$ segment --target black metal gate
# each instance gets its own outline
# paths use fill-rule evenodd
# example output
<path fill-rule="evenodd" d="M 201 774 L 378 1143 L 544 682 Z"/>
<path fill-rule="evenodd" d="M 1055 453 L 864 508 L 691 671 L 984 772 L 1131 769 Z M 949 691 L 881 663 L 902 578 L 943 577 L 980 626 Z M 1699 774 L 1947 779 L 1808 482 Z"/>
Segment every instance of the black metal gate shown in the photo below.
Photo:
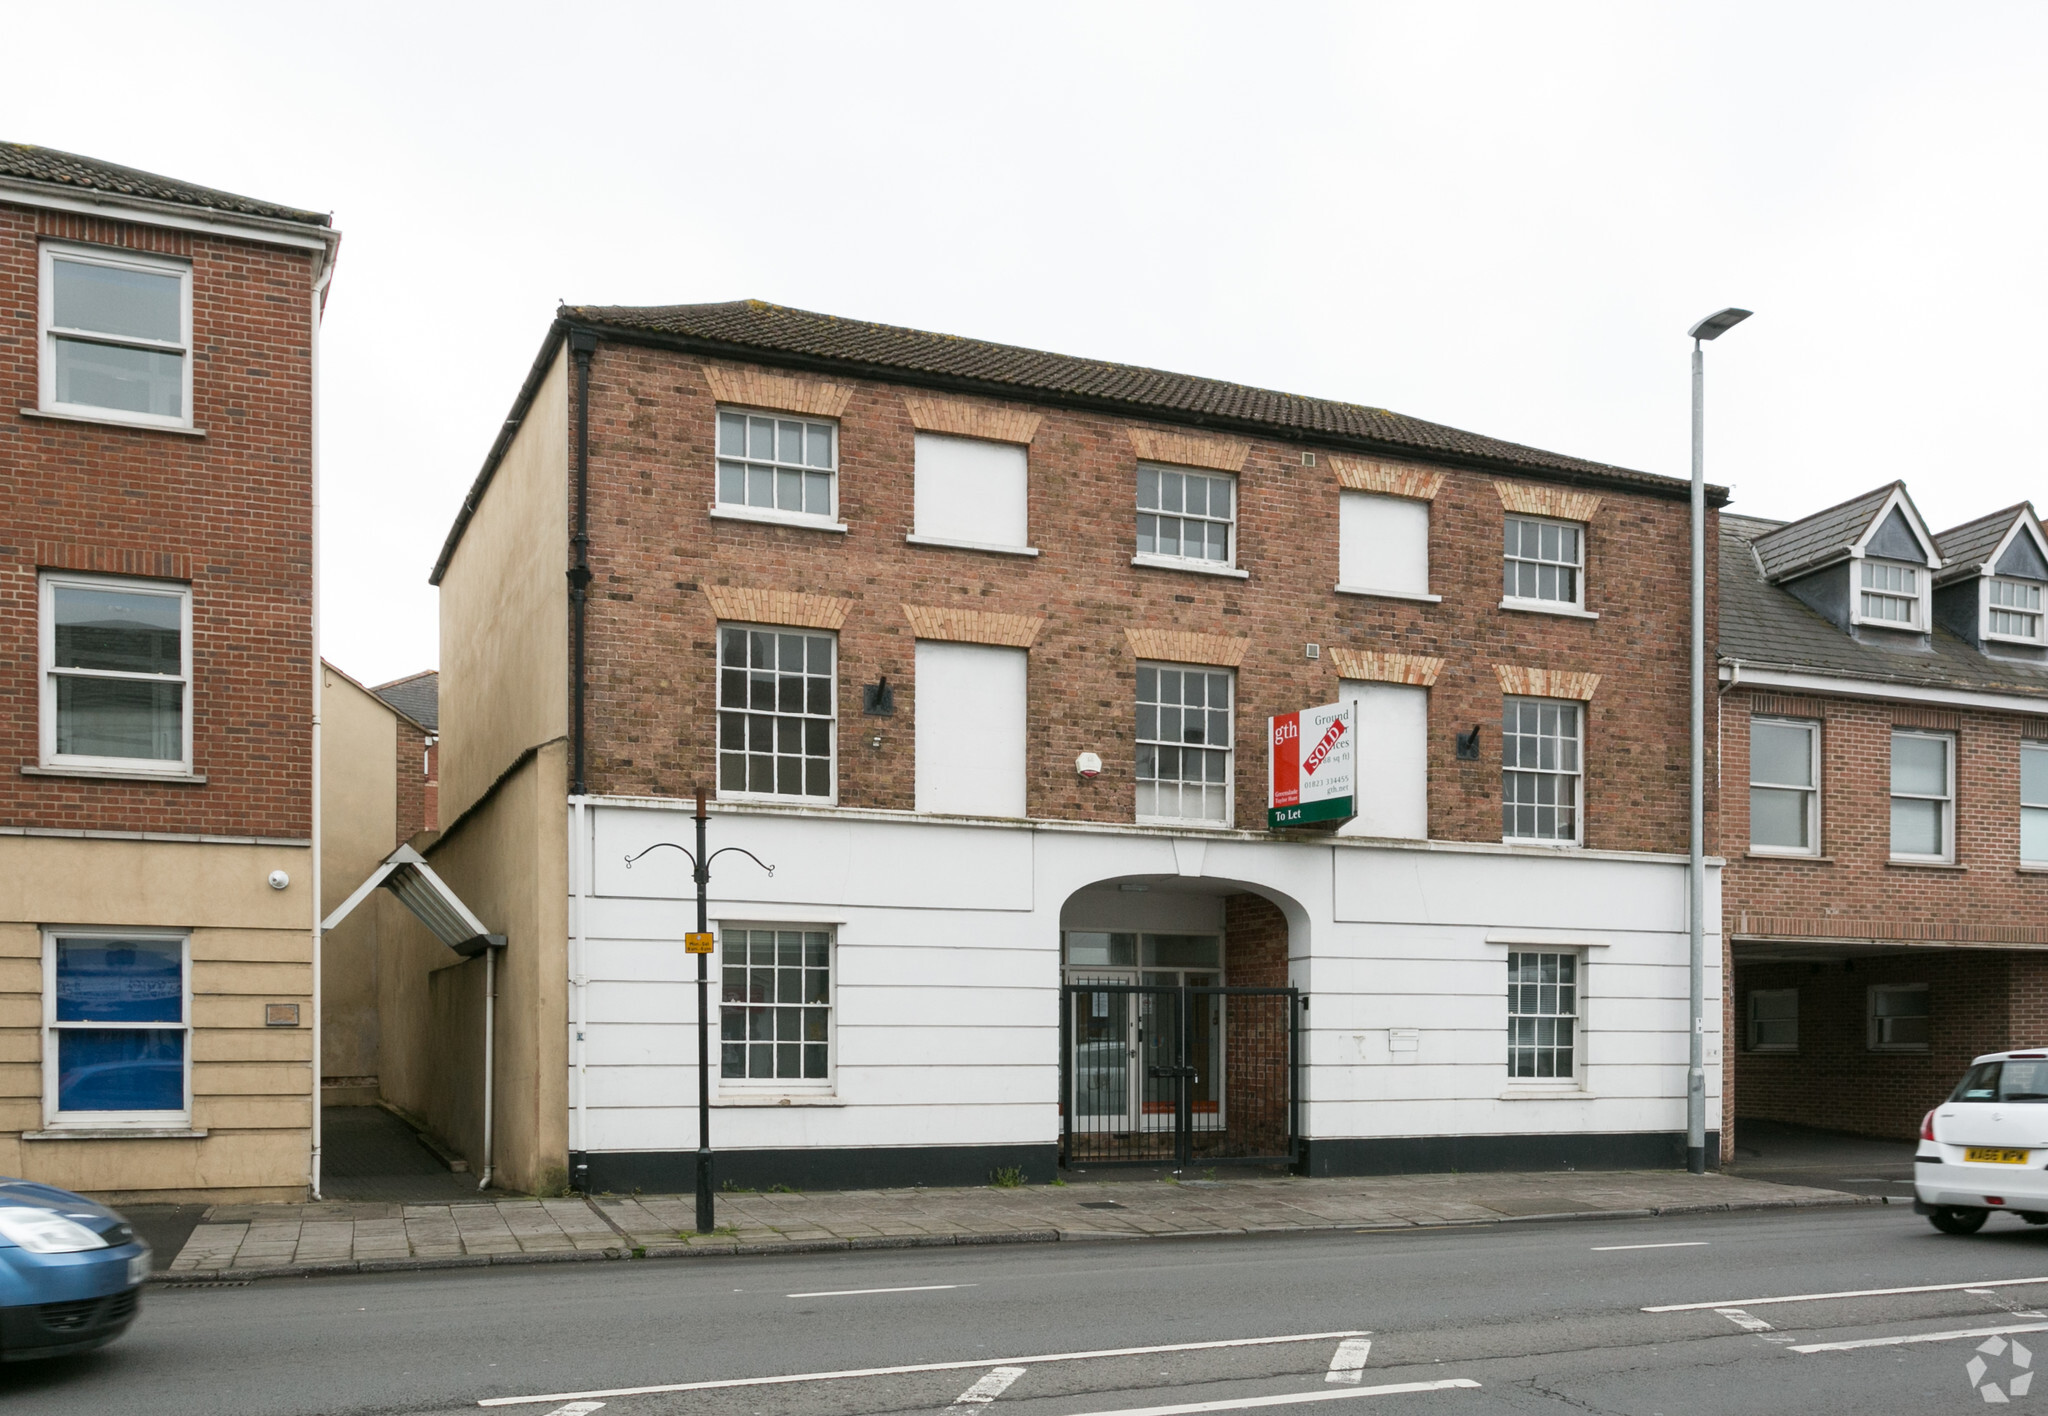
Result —
<path fill-rule="evenodd" d="M 1294 988 L 1154 985 L 1080 978 L 1062 985 L 1061 1070 L 1062 1165 L 1191 1163 L 1201 1161 L 1292 1162 L 1297 1156 L 1301 994 Z"/>

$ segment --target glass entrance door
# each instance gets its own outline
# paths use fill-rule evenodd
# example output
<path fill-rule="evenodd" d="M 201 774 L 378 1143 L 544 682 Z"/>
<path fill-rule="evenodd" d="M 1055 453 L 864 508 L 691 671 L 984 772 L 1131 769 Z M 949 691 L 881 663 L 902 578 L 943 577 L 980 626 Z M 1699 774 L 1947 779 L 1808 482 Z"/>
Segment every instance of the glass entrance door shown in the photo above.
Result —
<path fill-rule="evenodd" d="M 1073 1116 L 1071 1130 L 1116 1135 L 1138 1130 L 1135 1087 L 1140 1071 L 1138 972 L 1134 969 L 1083 968 L 1068 970 L 1072 1015 L 1069 1026 Z"/>

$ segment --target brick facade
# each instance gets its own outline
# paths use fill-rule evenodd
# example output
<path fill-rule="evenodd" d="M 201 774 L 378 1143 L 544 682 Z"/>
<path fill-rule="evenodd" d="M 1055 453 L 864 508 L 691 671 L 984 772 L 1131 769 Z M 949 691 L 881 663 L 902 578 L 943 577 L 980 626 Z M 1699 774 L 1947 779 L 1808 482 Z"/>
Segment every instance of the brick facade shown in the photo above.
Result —
<path fill-rule="evenodd" d="M 1256 829 L 1265 820 L 1263 717 L 1335 698 L 1339 669 L 1331 647 L 1443 661 L 1431 688 L 1430 835 L 1464 842 L 1500 839 L 1501 664 L 1588 692 L 1585 845 L 1616 850 L 1685 850 L 1687 505 L 1682 497 L 1604 488 L 1571 504 L 1590 507 L 1585 602 L 1598 620 L 1499 609 L 1504 501 L 1557 502 L 1544 481 L 1451 465 L 1411 469 L 1431 486 L 1430 581 L 1442 604 L 1338 594 L 1338 495 L 1347 480 L 1311 442 L 1212 437 L 1091 412 L 988 403 L 1006 429 L 1029 429 L 1030 558 L 911 544 L 916 390 L 835 373 L 829 382 L 714 362 L 658 348 L 605 340 L 591 361 L 588 781 L 593 793 L 682 797 L 712 782 L 717 603 L 798 605 L 829 604 L 839 623 L 840 805 L 907 810 L 914 805 L 915 632 L 905 606 L 1042 618 L 1030 651 L 1028 814 L 1037 817 L 1129 822 L 1133 809 L 1133 712 L 1137 643 L 1225 646 L 1238 667 L 1235 824 Z M 838 413 L 840 533 L 706 517 L 714 492 L 714 412 L 719 391 Z M 1238 563 L 1249 579 L 1134 566 L 1134 471 L 1140 445 L 1192 465 L 1239 465 Z M 860 686 L 886 677 L 896 689 L 893 719 L 862 718 Z M 1457 761 L 1453 732 L 1480 725 L 1481 760 Z M 1099 778 L 1079 780 L 1072 764 L 1085 751 L 1104 759 Z"/>
<path fill-rule="evenodd" d="M 1738 688 L 1723 694 L 1718 715 L 1723 768 L 1732 789 L 1724 815 L 1723 921 L 1734 953 L 1725 1078 L 1733 1115 L 1791 1121 L 1875 1135 L 1908 1137 L 1924 1112 L 1952 1089 L 1971 1056 L 2048 1041 L 2048 873 L 2021 867 L 2019 859 L 2020 743 L 2048 733 L 2037 715 L 1820 696 L 1797 696 Z M 1748 852 L 1748 778 L 1752 716 L 1806 718 L 1822 724 L 1820 856 L 1814 858 L 1755 855 Z M 1934 866 L 1890 861 L 1890 758 L 1893 727 L 1935 729 L 1956 735 L 1955 864 Z M 1866 1044 L 1865 988 L 1879 982 L 1929 984 L 1932 1042 L 1925 1053 L 1873 1053 Z M 1748 994 L 1757 988 L 1800 988 L 1800 1049 L 1797 1055 L 1747 1051 Z M 1804 942 L 1822 962 L 1784 963 L 1745 958 L 1745 953 L 1796 951 Z"/>
<path fill-rule="evenodd" d="M 310 838 L 312 663 L 312 295 L 318 252 L 15 206 L 0 204 L 0 613 L 0 825 Z M 188 582 L 193 592 L 190 706 L 195 771 L 204 785 L 28 776 L 18 769 L 38 762 L 38 570 L 63 568 Z M 38 240 L 41 236 L 176 256 L 192 261 L 193 423 L 206 435 L 30 418 L 16 411 L 38 406 Z"/>

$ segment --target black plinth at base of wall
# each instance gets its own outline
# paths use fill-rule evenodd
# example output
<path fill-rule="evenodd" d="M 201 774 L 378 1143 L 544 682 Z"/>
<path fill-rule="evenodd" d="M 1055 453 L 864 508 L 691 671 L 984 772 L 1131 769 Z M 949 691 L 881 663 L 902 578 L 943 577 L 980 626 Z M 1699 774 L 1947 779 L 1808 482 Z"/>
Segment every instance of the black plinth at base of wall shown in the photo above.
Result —
<path fill-rule="evenodd" d="M 1683 1169 L 1686 1162 L 1686 1137 L 1683 1132 L 1499 1135 L 1304 1140 L 1298 1174 L 1327 1177 L 1459 1172 L 1577 1170 Z M 1719 1139 L 1717 1131 L 1706 1132 L 1706 1149 L 1710 1169 L 1718 1169 Z"/>
<path fill-rule="evenodd" d="M 712 1186 L 761 1191 L 780 1185 L 797 1191 L 987 1185 L 999 1171 L 1019 1170 L 1025 1183 L 1044 1184 L 1057 1177 L 1057 1145 L 1036 1145 L 801 1148 L 713 1151 Z M 696 1155 L 695 1151 L 571 1152 L 571 1185 L 586 1192 L 687 1194 L 695 1191 Z"/>

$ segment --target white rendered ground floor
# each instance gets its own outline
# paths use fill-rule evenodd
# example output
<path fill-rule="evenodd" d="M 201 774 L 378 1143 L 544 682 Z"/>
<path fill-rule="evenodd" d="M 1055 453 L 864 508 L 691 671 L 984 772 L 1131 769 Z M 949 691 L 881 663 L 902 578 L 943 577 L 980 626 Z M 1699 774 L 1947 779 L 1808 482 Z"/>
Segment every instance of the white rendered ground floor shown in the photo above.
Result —
<path fill-rule="evenodd" d="M 714 806 L 709 848 L 739 847 L 775 868 L 772 875 L 736 850 L 714 860 L 709 893 L 711 1140 L 719 1183 L 758 1188 L 980 1183 L 1003 1171 L 1049 1180 L 1063 1156 L 1171 1160 L 1141 1143 L 1165 1111 L 1241 1155 L 1283 1155 L 1306 1174 L 1683 1164 L 1688 972 L 1685 860 L 1676 856 L 927 817 L 894 813 Z M 688 1189 L 698 1142 L 697 965 L 682 936 L 696 927 L 695 889 L 686 857 L 655 843 L 695 844 L 689 803 L 584 799 L 571 803 L 569 1130 L 573 1182 L 588 1190 Z M 1150 1054 L 1178 989 L 1187 1081 L 1161 1080 Z M 1718 869 L 1709 866 L 1706 1018 L 1721 1017 Z M 1719 1032 L 1707 1036 L 1708 1154 L 1719 1153 Z M 1266 1052 L 1251 1047 L 1256 1014 Z"/>

